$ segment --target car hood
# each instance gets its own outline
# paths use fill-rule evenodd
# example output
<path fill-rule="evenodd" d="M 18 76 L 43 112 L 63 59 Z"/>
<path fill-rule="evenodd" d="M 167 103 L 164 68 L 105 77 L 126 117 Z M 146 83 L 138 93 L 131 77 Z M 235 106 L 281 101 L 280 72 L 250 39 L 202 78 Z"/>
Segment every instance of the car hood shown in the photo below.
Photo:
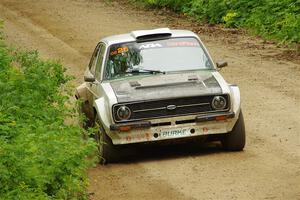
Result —
<path fill-rule="evenodd" d="M 165 74 L 155 75 L 143 77 L 139 76 L 126 79 L 112 81 L 110 84 L 116 96 L 118 102 L 121 103 L 135 101 L 140 101 L 173 98 L 195 96 L 203 95 L 218 94 L 222 93 L 222 89 L 219 83 L 214 75 L 214 72 L 210 71 L 200 71 L 196 72 L 169 74 Z"/>

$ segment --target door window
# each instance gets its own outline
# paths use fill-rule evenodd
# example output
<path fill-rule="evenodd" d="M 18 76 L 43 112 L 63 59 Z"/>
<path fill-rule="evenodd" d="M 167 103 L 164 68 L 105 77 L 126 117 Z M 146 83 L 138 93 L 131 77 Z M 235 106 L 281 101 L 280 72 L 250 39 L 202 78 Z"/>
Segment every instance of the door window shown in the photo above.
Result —
<path fill-rule="evenodd" d="M 100 52 L 98 56 L 95 70 L 95 77 L 97 80 L 101 80 L 101 74 L 103 61 L 105 52 L 105 44 L 101 43 L 99 47 L 100 50 L 98 51 Z"/>
<path fill-rule="evenodd" d="M 99 53 L 100 49 L 100 45 L 98 45 L 95 49 L 89 64 L 89 69 L 92 74 L 95 75 L 95 71 L 97 59 L 97 57 Z"/>

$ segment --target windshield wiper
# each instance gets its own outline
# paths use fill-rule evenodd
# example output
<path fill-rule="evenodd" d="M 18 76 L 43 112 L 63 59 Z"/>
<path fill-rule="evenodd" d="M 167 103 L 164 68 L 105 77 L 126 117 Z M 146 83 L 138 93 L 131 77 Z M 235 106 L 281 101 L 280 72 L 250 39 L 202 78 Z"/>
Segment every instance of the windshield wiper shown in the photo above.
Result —
<path fill-rule="evenodd" d="M 167 72 L 158 70 L 146 69 L 133 69 L 127 72 L 128 73 L 133 73 L 131 74 L 138 73 L 144 73 L 159 74 L 164 74 Z"/>

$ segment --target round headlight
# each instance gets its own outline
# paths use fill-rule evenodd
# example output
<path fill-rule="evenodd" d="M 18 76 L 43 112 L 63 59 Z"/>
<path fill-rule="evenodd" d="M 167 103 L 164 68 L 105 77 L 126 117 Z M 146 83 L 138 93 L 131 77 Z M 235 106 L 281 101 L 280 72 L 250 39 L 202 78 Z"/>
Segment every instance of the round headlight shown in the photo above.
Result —
<path fill-rule="evenodd" d="M 131 111 L 128 107 L 123 105 L 124 106 L 120 106 L 117 110 L 117 114 L 116 112 L 118 118 L 121 120 L 125 120 L 129 119 L 131 115 Z"/>
<path fill-rule="evenodd" d="M 224 97 L 220 96 L 215 96 L 212 101 L 212 105 L 213 109 L 217 110 L 221 110 L 225 108 L 227 104 L 226 99 Z"/>

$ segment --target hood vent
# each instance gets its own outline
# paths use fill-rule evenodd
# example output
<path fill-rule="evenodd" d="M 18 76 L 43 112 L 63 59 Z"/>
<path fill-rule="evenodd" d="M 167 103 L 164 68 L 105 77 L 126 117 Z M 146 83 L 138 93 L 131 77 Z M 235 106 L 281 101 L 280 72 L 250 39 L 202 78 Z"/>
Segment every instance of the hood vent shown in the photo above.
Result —
<path fill-rule="evenodd" d="M 200 79 L 195 75 L 192 75 L 188 76 L 188 81 L 197 81 Z"/>
<path fill-rule="evenodd" d="M 129 86 L 134 87 L 138 87 L 142 85 L 137 81 L 132 81 L 128 83 L 131 85 Z"/>

